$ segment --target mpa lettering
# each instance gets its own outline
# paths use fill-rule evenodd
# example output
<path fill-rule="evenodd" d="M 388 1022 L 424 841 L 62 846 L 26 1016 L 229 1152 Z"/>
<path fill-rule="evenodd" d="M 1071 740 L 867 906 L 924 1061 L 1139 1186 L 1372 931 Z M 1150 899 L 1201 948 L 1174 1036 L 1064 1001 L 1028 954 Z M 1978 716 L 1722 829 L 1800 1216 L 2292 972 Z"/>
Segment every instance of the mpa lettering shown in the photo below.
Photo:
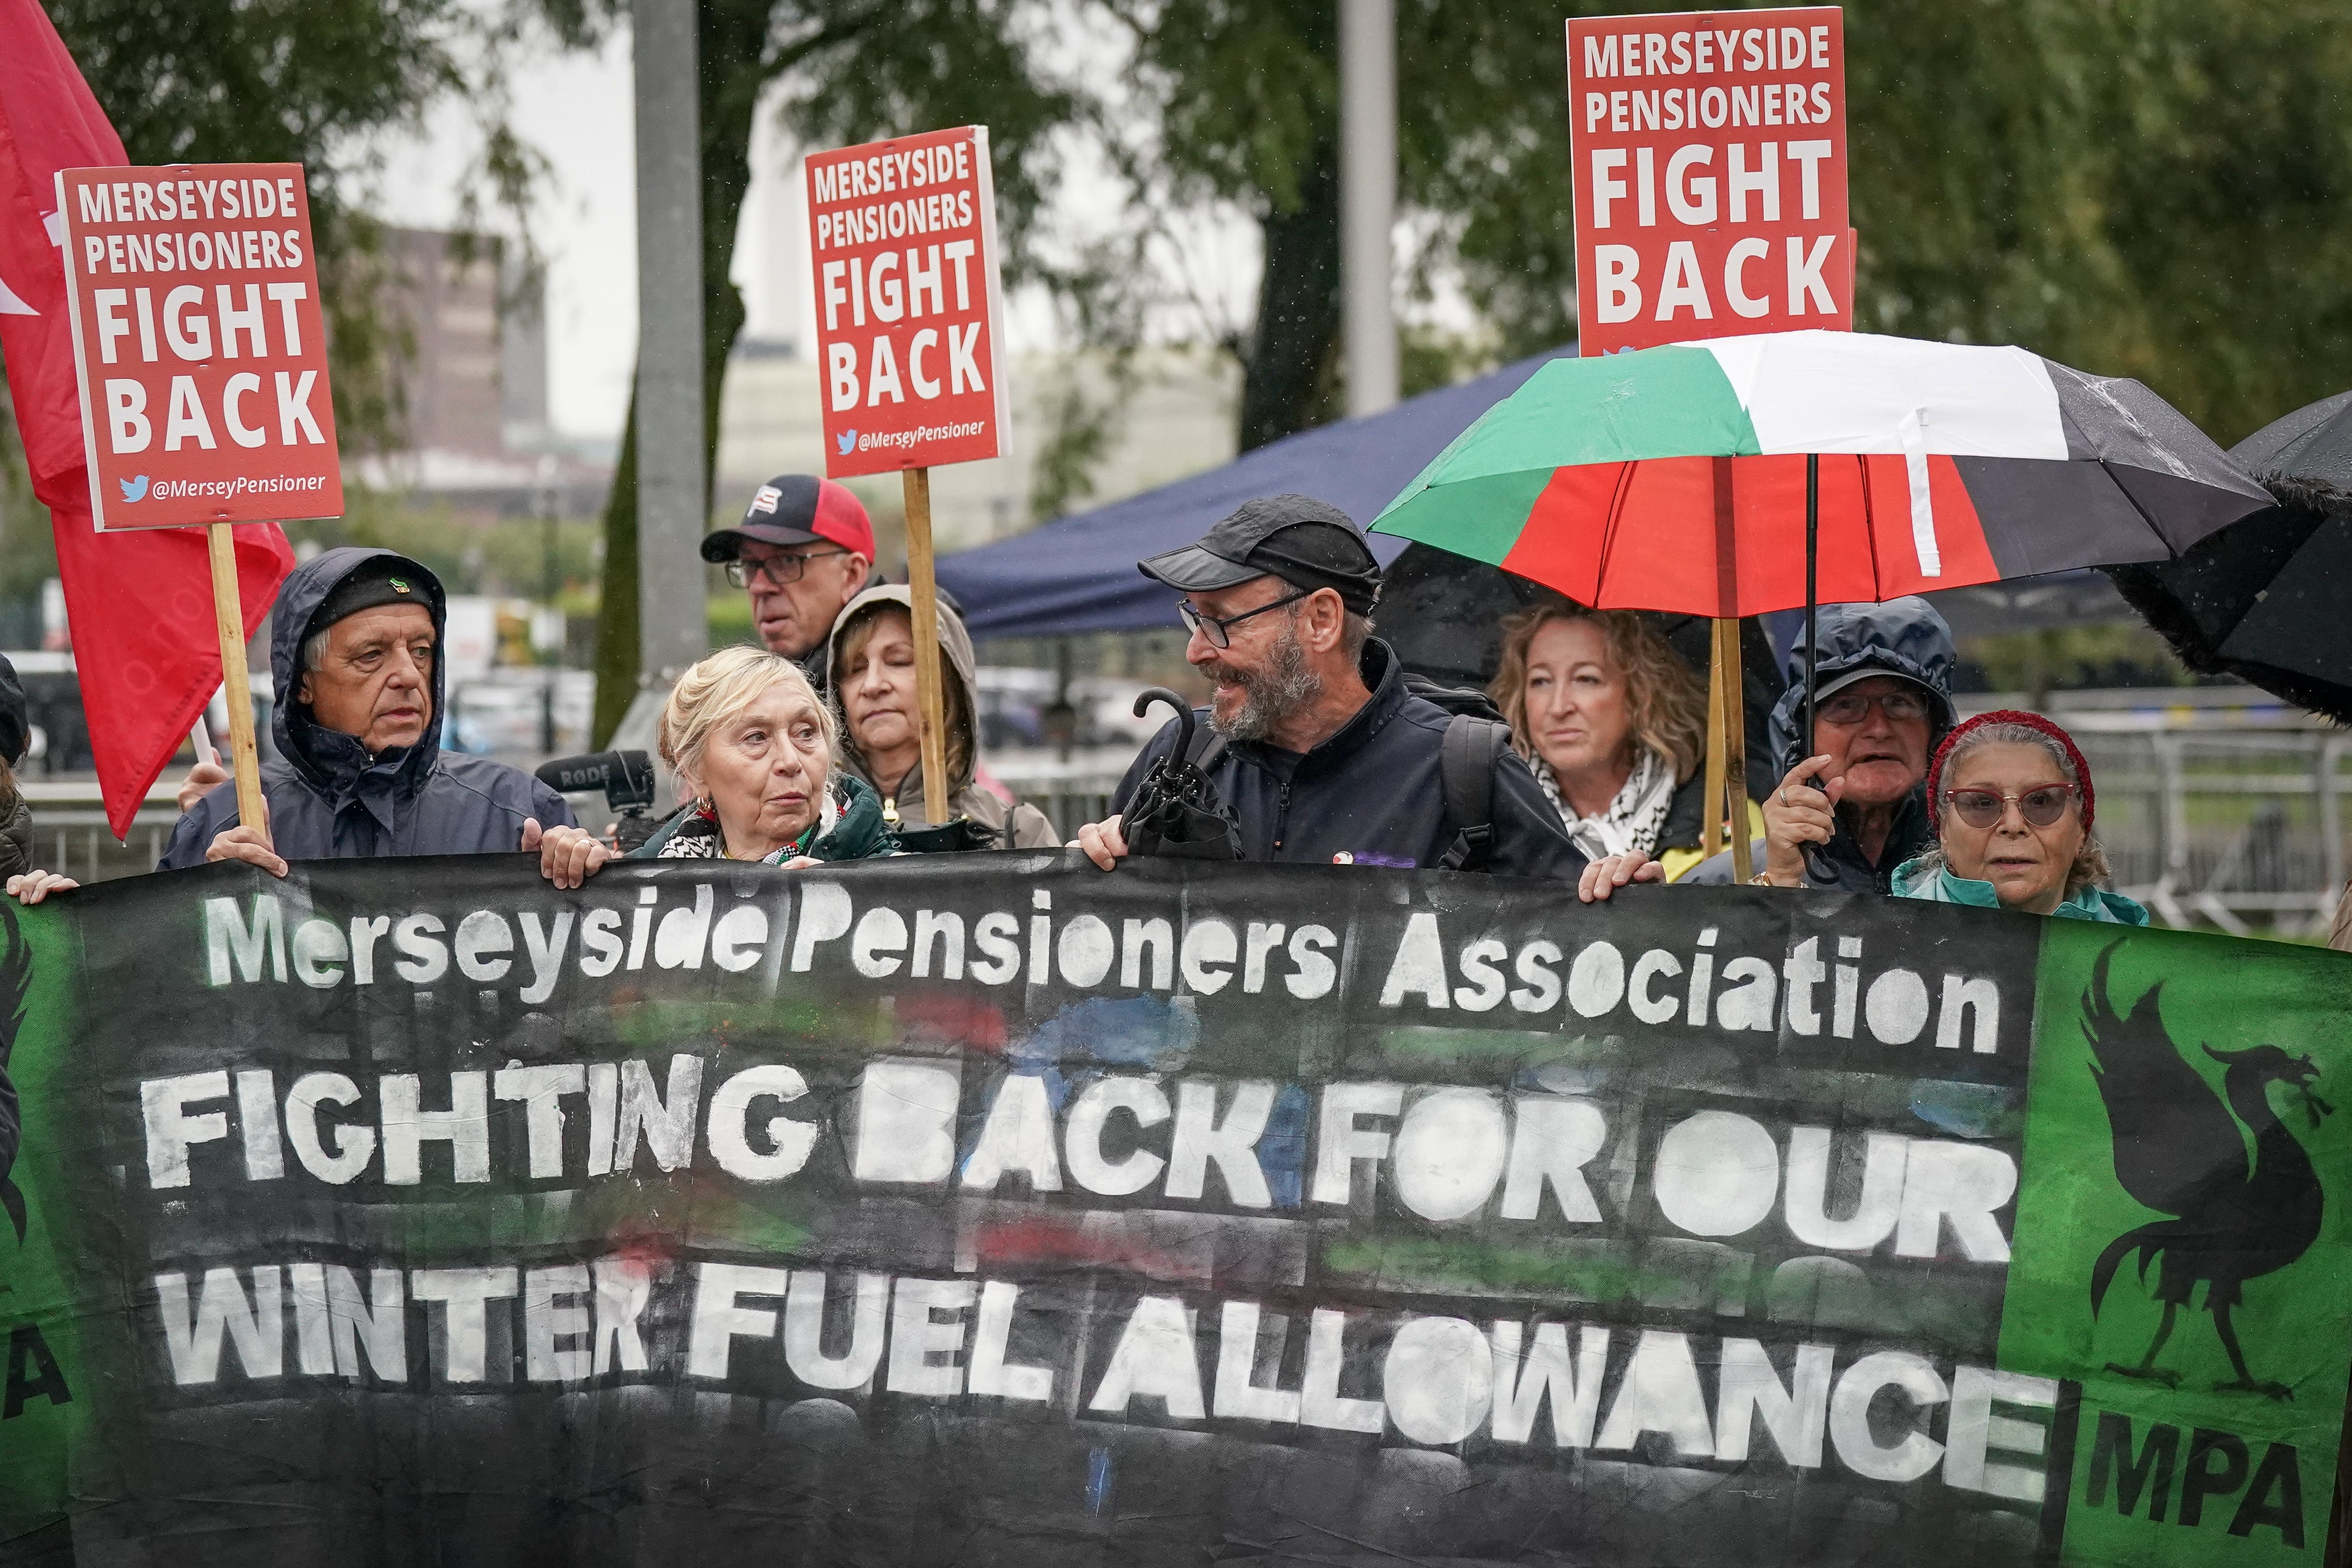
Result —
<path fill-rule="evenodd" d="M 2184 1448 L 2182 1429 L 2170 1425 L 2149 1424 L 2136 1448 L 2132 1419 L 2119 1412 L 2101 1411 L 2095 1429 L 2083 1500 L 2093 1509 L 2111 1504 L 2121 1516 L 2200 1529 L 2220 1521 L 2228 1503 L 2226 1533 L 2245 1538 L 2259 1527 L 2279 1531 L 2284 1545 L 2300 1549 L 2305 1543 L 2301 1479 L 2297 1449 L 2286 1444 L 2267 1443 L 2259 1464 L 2252 1463 L 2249 1445 L 2234 1434 L 2199 1427 L 2190 1431 Z"/>
<path fill-rule="evenodd" d="M 0 1395 L 0 1421 L 14 1420 L 24 1415 L 32 1400 L 38 1397 L 56 1406 L 71 1403 L 72 1396 L 58 1360 L 37 1325 L 22 1322 L 10 1329 L 5 1395 Z"/>

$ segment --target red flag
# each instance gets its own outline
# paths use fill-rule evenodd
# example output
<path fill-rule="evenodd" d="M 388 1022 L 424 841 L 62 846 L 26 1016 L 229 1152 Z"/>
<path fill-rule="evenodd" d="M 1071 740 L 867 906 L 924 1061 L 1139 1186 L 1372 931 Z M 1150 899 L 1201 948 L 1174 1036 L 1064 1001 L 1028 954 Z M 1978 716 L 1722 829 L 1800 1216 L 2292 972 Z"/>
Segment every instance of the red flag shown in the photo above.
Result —
<path fill-rule="evenodd" d="M 161 529 L 97 533 L 92 523 L 60 243 L 64 223 L 55 209 L 55 174 L 61 168 L 127 164 L 125 151 L 37 0 L 0 0 L 0 347 L 37 496 L 50 510 L 86 716 L 110 825 L 123 838 L 145 795 L 224 678 L 213 612 L 206 542 L 200 529 Z M 245 634 L 257 630 L 294 561 L 290 546 L 276 524 L 235 529 Z"/>

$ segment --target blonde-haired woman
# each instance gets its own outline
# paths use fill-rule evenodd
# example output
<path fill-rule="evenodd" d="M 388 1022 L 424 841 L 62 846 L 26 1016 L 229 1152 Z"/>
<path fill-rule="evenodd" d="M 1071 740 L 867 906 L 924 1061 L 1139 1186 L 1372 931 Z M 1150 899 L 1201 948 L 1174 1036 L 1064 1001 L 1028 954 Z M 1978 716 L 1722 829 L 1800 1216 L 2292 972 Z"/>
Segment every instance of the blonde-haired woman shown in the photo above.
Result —
<path fill-rule="evenodd" d="M 1488 690 L 1512 728 L 1513 742 L 1560 816 L 1569 835 L 1592 864 L 1659 860 L 1669 881 L 1702 860 L 1705 693 L 1696 675 L 1656 630 L 1632 611 L 1591 611 L 1560 598 L 1532 605 L 1505 621 L 1500 668 Z"/>
<path fill-rule="evenodd" d="M 693 793 L 694 804 L 628 858 L 725 858 L 794 868 L 824 862 L 877 858 L 896 853 L 896 844 L 883 823 L 878 798 L 864 782 L 835 765 L 836 722 L 796 662 L 763 649 L 738 646 L 713 653 L 688 669 L 670 694 L 660 719 L 657 739 L 662 758 Z M 614 857 L 604 842 L 577 828 L 557 828 L 541 841 L 542 873 L 559 887 L 575 888 Z"/>

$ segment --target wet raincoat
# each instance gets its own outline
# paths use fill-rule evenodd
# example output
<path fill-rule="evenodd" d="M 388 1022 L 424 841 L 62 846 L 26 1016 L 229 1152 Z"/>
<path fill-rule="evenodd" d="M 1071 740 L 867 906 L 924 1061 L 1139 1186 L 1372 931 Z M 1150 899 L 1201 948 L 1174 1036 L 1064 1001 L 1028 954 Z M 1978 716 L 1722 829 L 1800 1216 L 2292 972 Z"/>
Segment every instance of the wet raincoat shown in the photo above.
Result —
<path fill-rule="evenodd" d="M 444 752 L 439 745 L 446 708 L 446 659 L 434 660 L 431 717 L 418 743 L 371 756 L 353 736 L 320 728 L 293 694 L 300 688 L 300 647 L 313 629 L 310 620 L 334 586 L 369 560 L 389 558 L 420 581 L 438 638 L 446 635 L 446 600 L 441 585 L 430 572 L 385 550 L 344 546 L 323 552 L 297 569 L 281 587 L 272 617 L 271 667 L 278 694 L 271 728 L 279 755 L 261 766 L 261 784 L 269 807 L 272 846 L 285 860 L 516 852 L 526 817 L 546 827 L 578 825 L 563 798 L 525 772 L 489 759 Z M 239 823 L 233 781 L 215 787 L 179 820 L 158 869 L 200 866 L 215 837 Z"/>

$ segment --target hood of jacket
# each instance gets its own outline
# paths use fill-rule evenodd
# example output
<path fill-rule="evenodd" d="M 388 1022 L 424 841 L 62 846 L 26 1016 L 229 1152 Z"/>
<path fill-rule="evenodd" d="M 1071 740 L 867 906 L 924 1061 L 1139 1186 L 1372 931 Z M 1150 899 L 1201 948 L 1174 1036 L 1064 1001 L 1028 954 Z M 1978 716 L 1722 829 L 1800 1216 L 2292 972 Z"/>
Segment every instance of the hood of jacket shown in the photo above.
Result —
<path fill-rule="evenodd" d="M 886 791 L 898 781 L 874 780 L 870 766 L 851 734 L 842 691 L 835 677 L 837 651 L 845 634 L 859 619 L 884 605 L 897 605 L 912 619 L 912 594 L 907 584 L 882 584 L 869 586 L 850 601 L 838 616 L 825 643 L 824 669 L 832 688 L 830 697 L 842 721 L 842 761 L 856 774 Z M 958 683 L 964 699 L 963 707 L 969 723 L 976 724 L 979 709 L 974 647 L 960 617 L 943 603 L 938 606 L 939 637 L 944 677 Z M 978 754 L 977 734 L 964 735 L 965 766 L 947 780 L 951 801 L 973 784 L 973 765 Z M 919 768 L 908 787 L 919 795 L 920 773 Z"/>
<path fill-rule="evenodd" d="M 1929 756 L 1955 721 L 1950 687 L 1957 657 L 1950 628 L 1940 614 L 1925 600 L 1912 595 L 1876 604 L 1836 604 L 1821 605 L 1817 620 L 1818 658 L 1815 664 L 1821 682 L 1859 669 L 1882 670 L 1922 684 L 1931 692 Z M 1810 736 L 1800 736 L 1805 678 L 1805 648 L 1801 627 L 1784 661 L 1785 688 L 1769 718 L 1769 730 L 1778 773 L 1784 774 L 1811 754 Z"/>
<path fill-rule="evenodd" d="M 299 688 L 301 647 L 312 629 L 310 621 L 328 595 L 358 568 L 377 558 L 397 563 L 422 581 L 437 645 L 446 638 L 446 595 L 436 575 L 411 559 L 380 548 L 349 546 L 325 551 L 296 569 L 280 588 L 272 616 L 271 664 L 278 699 L 272 716 L 272 732 L 280 754 L 304 784 L 328 799 L 338 811 L 353 796 L 367 802 L 390 829 L 388 805 L 378 811 L 374 804 L 394 797 L 415 797 L 435 770 L 446 710 L 446 659 L 436 657 L 432 671 L 432 712 L 421 739 L 412 747 L 392 749 L 372 759 L 356 738 L 320 727 L 293 695 Z"/>

